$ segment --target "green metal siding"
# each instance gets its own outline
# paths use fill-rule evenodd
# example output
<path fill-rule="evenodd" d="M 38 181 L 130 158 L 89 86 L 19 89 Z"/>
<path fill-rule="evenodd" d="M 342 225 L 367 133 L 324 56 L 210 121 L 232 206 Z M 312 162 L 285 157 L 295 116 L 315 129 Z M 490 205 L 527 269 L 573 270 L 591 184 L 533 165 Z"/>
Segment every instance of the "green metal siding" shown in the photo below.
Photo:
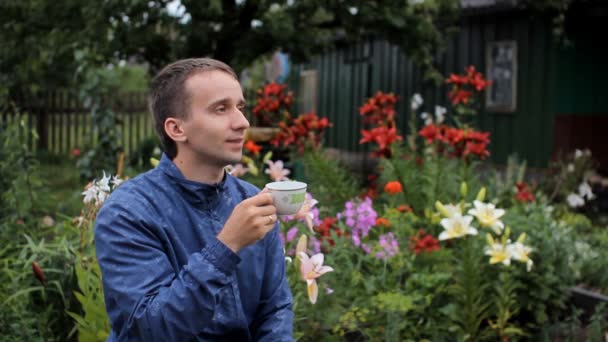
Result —
<path fill-rule="evenodd" d="M 571 37 L 573 41 L 572 47 L 557 49 L 557 64 L 558 76 L 556 81 L 557 87 L 557 93 L 555 106 L 557 115 L 597 115 L 608 116 L 608 45 L 606 45 L 605 28 L 605 18 L 597 17 L 586 17 L 585 20 L 577 20 L 572 24 Z"/>

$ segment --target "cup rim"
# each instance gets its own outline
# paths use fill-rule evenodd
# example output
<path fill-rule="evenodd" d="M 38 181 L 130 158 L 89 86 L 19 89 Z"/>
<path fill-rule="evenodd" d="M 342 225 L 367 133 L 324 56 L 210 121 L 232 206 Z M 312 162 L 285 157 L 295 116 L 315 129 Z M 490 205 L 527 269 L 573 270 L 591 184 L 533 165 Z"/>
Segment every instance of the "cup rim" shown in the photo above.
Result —
<path fill-rule="evenodd" d="M 270 190 L 277 191 L 295 191 L 305 189 L 307 186 L 307 184 L 302 182 L 296 181 L 277 181 L 279 182 L 274 182 L 268 183 L 264 186 Z M 289 189 L 281 188 L 281 184 L 289 183 L 293 184 L 294 187 Z"/>

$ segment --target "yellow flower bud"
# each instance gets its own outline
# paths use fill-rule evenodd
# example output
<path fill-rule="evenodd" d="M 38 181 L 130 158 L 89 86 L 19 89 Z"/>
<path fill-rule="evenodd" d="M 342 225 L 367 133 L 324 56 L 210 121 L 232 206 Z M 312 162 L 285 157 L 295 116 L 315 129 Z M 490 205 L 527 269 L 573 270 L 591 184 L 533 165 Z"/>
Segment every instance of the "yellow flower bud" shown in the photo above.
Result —
<path fill-rule="evenodd" d="M 517 242 L 518 242 L 523 244 L 526 238 L 526 233 L 523 233 L 518 237 Z"/>
<path fill-rule="evenodd" d="M 486 188 L 484 187 L 482 187 L 478 193 L 476 199 L 478 201 L 483 202 L 485 198 L 486 194 Z"/>
<path fill-rule="evenodd" d="M 460 188 L 460 192 L 462 197 L 465 197 L 467 195 L 468 191 L 468 187 L 466 182 L 462 182 Z"/>
<path fill-rule="evenodd" d="M 257 176 L 259 171 L 255 163 L 250 157 L 243 155 L 242 160 L 242 162 L 246 163 L 247 167 L 248 167 L 249 171 L 252 175 Z"/>
<path fill-rule="evenodd" d="M 504 233 L 502 237 L 502 243 L 505 244 L 506 244 L 510 235 L 511 231 L 509 226 L 508 225 L 505 229 Z"/>
<path fill-rule="evenodd" d="M 494 243 L 494 241 L 491 235 L 492 234 L 487 233 L 486 235 L 486 239 L 489 245 L 493 245 Z"/>
<path fill-rule="evenodd" d="M 439 213 L 445 217 L 449 217 L 450 215 L 446 208 L 444 206 L 440 201 L 436 201 L 435 204 L 436 209 L 440 212 Z"/>
<path fill-rule="evenodd" d="M 270 151 L 268 152 L 264 155 L 263 160 L 264 163 L 272 158 L 273 153 L 274 152 Z"/>

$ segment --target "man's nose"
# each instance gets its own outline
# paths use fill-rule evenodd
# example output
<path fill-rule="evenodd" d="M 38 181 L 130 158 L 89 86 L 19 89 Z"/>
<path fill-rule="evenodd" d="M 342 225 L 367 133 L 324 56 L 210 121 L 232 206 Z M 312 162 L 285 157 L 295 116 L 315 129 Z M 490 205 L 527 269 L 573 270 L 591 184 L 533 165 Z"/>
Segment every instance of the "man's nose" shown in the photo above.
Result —
<path fill-rule="evenodd" d="M 233 128 L 237 130 L 246 129 L 250 126 L 249 122 L 244 114 L 241 110 L 237 110 L 237 113 L 236 118 L 233 124 Z"/>

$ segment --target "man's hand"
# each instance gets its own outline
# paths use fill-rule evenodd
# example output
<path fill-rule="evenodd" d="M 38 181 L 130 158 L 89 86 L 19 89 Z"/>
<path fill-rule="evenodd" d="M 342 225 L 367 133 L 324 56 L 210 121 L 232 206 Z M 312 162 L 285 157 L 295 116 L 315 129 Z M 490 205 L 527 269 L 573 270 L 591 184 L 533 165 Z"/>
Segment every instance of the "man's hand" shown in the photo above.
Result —
<path fill-rule="evenodd" d="M 276 209 L 273 203 L 273 198 L 266 188 L 258 194 L 243 201 L 236 206 L 222 229 L 217 236 L 219 240 L 236 253 L 241 249 L 261 239 L 273 228 L 277 218 L 276 213 Z"/>

